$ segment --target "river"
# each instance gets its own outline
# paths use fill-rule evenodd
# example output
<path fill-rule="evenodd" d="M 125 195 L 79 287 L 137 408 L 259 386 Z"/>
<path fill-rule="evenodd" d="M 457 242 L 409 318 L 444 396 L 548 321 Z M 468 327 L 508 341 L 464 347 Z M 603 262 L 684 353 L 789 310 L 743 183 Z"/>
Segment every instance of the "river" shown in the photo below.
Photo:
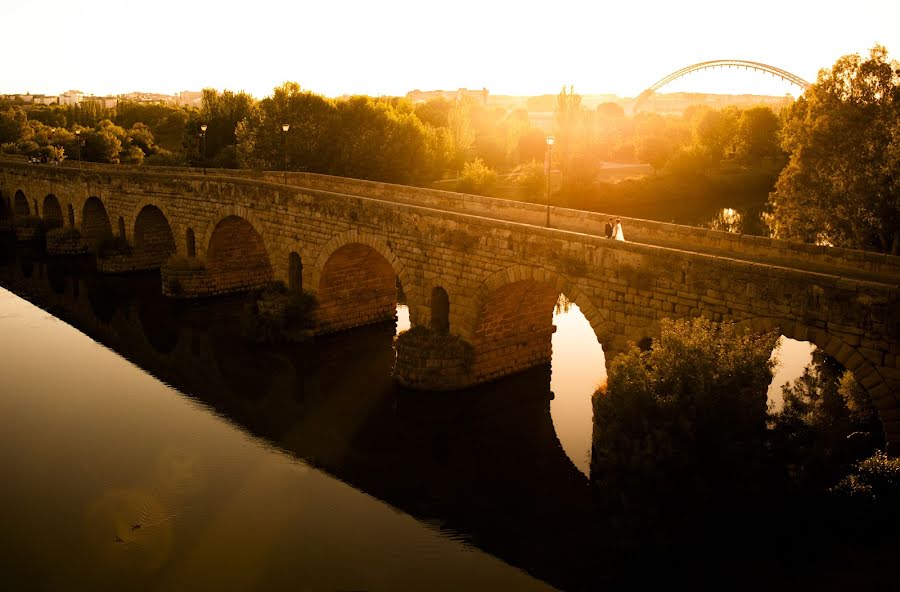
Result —
<path fill-rule="evenodd" d="M 98 276 L 87 259 L 48 259 L 29 249 L 5 244 L 0 249 L 0 455 L 4 580 L 16 590 L 167 590 L 190 589 L 243 590 L 505 590 L 578 589 L 597 581 L 596 550 L 590 528 L 593 507 L 587 477 L 592 425 L 590 395 L 605 377 L 602 348 L 576 305 L 556 312 L 552 364 L 461 393 L 417 393 L 398 388 L 390 379 L 393 334 L 409 325 L 407 312 L 400 306 L 397 325 L 378 325 L 317 339 L 313 344 L 250 347 L 238 334 L 243 298 L 239 296 L 198 303 L 173 302 L 160 296 L 158 273 Z M 808 360 L 809 345 L 793 343 L 791 362 L 773 386 L 799 373 Z"/>

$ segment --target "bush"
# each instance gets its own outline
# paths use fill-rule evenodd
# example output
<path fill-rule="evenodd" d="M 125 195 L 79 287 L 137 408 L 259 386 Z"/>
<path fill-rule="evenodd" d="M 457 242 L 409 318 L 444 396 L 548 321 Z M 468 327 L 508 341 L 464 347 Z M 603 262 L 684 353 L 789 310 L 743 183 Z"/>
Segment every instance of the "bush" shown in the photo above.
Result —
<path fill-rule="evenodd" d="M 544 199 L 547 189 L 547 178 L 543 164 L 533 160 L 531 162 L 523 166 L 516 182 L 523 199 L 534 201 L 539 201 Z"/>
<path fill-rule="evenodd" d="M 146 156 L 143 160 L 143 165 L 148 166 L 170 166 L 175 167 L 177 166 L 186 167 L 187 165 L 183 154 L 171 152 L 169 151 L 160 149 L 156 154 Z"/>
<path fill-rule="evenodd" d="M 133 252 L 132 248 L 124 237 L 118 236 L 112 236 L 102 239 L 97 247 L 97 251 L 100 257 L 110 257 L 118 255 L 129 255 Z"/>
<path fill-rule="evenodd" d="M 195 257 L 188 257 L 181 255 L 172 255 L 163 265 L 169 270 L 176 272 L 200 271 L 205 269 L 205 262 Z"/>
<path fill-rule="evenodd" d="M 42 228 L 44 224 L 43 219 L 37 216 L 31 215 L 26 216 L 20 216 L 15 219 L 15 225 L 22 228 Z"/>
<path fill-rule="evenodd" d="M 318 306 L 318 302 L 315 296 L 305 291 L 292 291 L 287 289 L 283 282 L 275 282 L 253 293 L 245 304 L 242 317 L 242 332 L 245 338 L 257 343 L 278 343 L 304 340 L 310 337 L 310 331 L 315 325 L 315 311 Z"/>
<path fill-rule="evenodd" d="M 81 239 L 81 233 L 77 229 L 69 227 L 70 228 L 58 227 L 47 232 L 47 237 L 50 238 L 50 237 L 58 239 Z"/>
<path fill-rule="evenodd" d="M 456 188 L 459 192 L 483 195 L 488 195 L 496 183 L 497 175 L 495 171 L 486 165 L 481 158 L 476 158 L 474 161 L 465 163 Z"/>
<path fill-rule="evenodd" d="M 691 321 L 662 320 L 660 338 L 654 342 L 650 351 L 642 353 L 633 345 L 610 364 L 606 391 L 598 391 L 593 398 L 595 427 L 591 473 L 602 482 L 672 491 L 698 501 L 712 491 L 751 489 L 765 456 L 765 445 L 767 388 L 772 376 L 771 352 L 776 342 L 774 333 L 760 336 L 741 331 L 729 324 L 719 325 L 699 317 Z"/>

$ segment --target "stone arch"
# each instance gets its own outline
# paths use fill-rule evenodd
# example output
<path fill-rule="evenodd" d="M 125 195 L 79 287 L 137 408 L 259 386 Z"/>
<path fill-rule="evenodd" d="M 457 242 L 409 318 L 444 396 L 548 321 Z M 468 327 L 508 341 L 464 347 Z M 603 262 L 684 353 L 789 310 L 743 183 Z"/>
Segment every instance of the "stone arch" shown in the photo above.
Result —
<path fill-rule="evenodd" d="M 290 251 L 288 258 L 288 286 L 291 291 L 300 291 L 303 289 L 302 274 L 303 269 L 302 260 L 299 254 L 294 251 Z"/>
<path fill-rule="evenodd" d="M 84 202 L 81 224 L 81 233 L 83 240 L 94 248 L 96 248 L 105 240 L 112 237 L 112 229 L 109 217 L 106 209 L 102 201 L 97 196 L 91 196 Z"/>
<path fill-rule="evenodd" d="M 14 195 L 13 208 L 13 215 L 16 217 L 21 217 L 30 215 L 30 207 L 25 195 L 21 190 L 17 190 Z"/>
<path fill-rule="evenodd" d="M 211 218 L 204 231 L 200 246 L 201 251 L 197 256 L 203 258 L 207 257 L 207 252 L 212 238 L 222 221 L 230 217 L 235 217 L 240 218 L 250 225 L 257 235 L 262 238 L 267 258 L 270 262 L 275 259 L 272 255 L 273 251 L 266 242 L 264 226 L 251 209 L 238 206 L 224 206 L 218 210 Z M 169 216 L 165 209 L 160 208 L 169 220 L 174 219 Z"/>
<path fill-rule="evenodd" d="M 174 234 L 166 216 L 157 206 L 148 204 L 144 206 L 138 212 L 134 219 L 133 239 L 135 257 L 140 260 L 142 266 L 157 268 L 176 251 Z"/>
<path fill-rule="evenodd" d="M 395 317 L 397 303 L 397 280 L 401 284 L 409 302 L 417 301 L 405 267 L 400 260 L 381 239 L 368 233 L 352 230 L 333 237 L 321 250 L 313 268 L 310 287 L 317 295 L 320 302 L 317 319 L 320 332 L 334 331 L 384 321 Z"/>
<path fill-rule="evenodd" d="M 843 337 L 827 330 L 808 325 L 802 322 L 774 317 L 758 316 L 734 322 L 738 327 L 746 327 L 757 333 L 778 332 L 786 337 L 800 341 L 809 341 L 854 374 L 857 381 L 868 394 L 871 401 L 878 412 L 885 432 L 886 439 L 894 445 L 900 442 L 900 425 L 895 423 L 900 415 L 900 405 L 892 394 L 893 390 L 881 372 L 879 367 L 866 358 L 857 348 L 849 344 Z"/>
<path fill-rule="evenodd" d="M 242 291 L 263 286 L 272 280 L 273 270 L 263 237 L 250 221 L 236 215 L 228 215 L 219 220 L 209 237 L 206 250 L 206 268 L 213 286 L 213 293 L 222 293 Z"/>
<path fill-rule="evenodd" d="M 57 197 L 51 193 L 45 197 L 43 205 L 43 213 L 44 225 L 47 230 L 55 228 L 62 227 L 64 224 L 62 209 L 61 205 Z"/>
<path fill-rule="evenodd" d="M 176 230 L 175 218 L 172 213 L 163 200 L 153 197 L 143 197 L 130 211 L 125 214 L 126 232 L 133 232 L 138 217 L 147 206 L 152 206 L 161 212 L 166 220 L 169 227 L 175 236 Z M 130 242 L 134 241 L 134 235 L 127 235 Z"/>
<path fill-rule="evenodd" d="M 473 296 L 471 308 L 450 316 L 452 325 L 455 318 L 459 319 L 460 335 L 472 344 L 475 356 L 472 366 L 473 382 L 482 382 L 517 372 L 549 361 L 552 353 L 553 309 L 560 293 L 564 293 L 572 302 L 577 304 L 592 327 L 596 336 L 608 333 L 611 326 L 606 323 L 596 307 L 577 285 L 565 276 L 544 268 L 518 265 L 495 273 L 482 284 Z"/>
<path fill-rule="evenodd" d="M 448 293 L 443 287 L 435 286 L 431 292 L 431 311 L 430 326 L 432 330 L 442 333 L 449 333 L 450 329 L 449 315 L 450 313 L 450 301 Z"/>

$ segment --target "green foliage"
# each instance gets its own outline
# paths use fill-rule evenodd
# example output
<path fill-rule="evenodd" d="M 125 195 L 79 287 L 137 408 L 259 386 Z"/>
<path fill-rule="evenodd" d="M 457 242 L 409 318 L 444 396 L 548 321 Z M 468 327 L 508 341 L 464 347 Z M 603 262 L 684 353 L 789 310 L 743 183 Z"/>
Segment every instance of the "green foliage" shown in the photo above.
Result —
<path fill-rule="evenodd" d="M 900 458 L 892 458 L 882 451 L 878 451 L 870 457 L 855 464 L 852 471 L 833 487 L 829 490 L 833 495 L 855 501 L 860 504 L 869 505 L 882 512 L 892 512 L 895 516 L 900 505 Z M 879 518 L 884 519 L 883 513 Z"/>
<path fill-rule="evenodd" d="M 182 255 L 172 255 L 164 264 L 167 269 L 177 272 L 197 271 L 201 271 L 205 269 L 205 263 L 203 260 L 193 257 L 189 257 Z"/>
<path fill-rule="evenodd" d="M 521 193 L 522 198 L 527 201 L 540 201 L 545 198 L 547 190 L 547 176 L 542 163 L 536 161 L 532 161 L 521 167 L 519 176 L 517 178 L 516 183 Z"/>
<path fill-rule="evenodd" d="M 38 229 L 43 228 L 44 224 L 43 219 L 38 216 L 29 215 L 27 216 L 22 216 L 16 217 L 15 222 L 16 227 L 28 228 L 36 228 Z"/>
<path fill-rule="evenodd" d="M 318 306 L 318 302 L 315 296 L 305 291 L 292 291 L 286 288 L 283 282 L 275 282 L 253 293 L 245 305 L 242 317 L 242 332 L 245 338 L 258 343 L 275 343 L 308 339 L 311 335 L 309 331 L 315 324 L 315 312 Z"/>
<path fill-rule="evenodd" d="M 485 164 L 480 158 L 476 158 L 474 161 L 465 163 L 457 185 L 457 191 L 465 193 L 484 195 L 490 195 L 490 192 L 496 183 L 497 177 L 496 172 Z"/>
<path fill-rule="evenodd" d="M 782 388 L 784 404 L 781 411 L 772 415 L 772 440 L 778 456 L 789 468 L 790 475 L 796 486 L 821 489 L 837 480 L 843 473 L 847 465 L 872 452 L 875 446 L 881 445 L 881 428 L 873 408 L 851 372 L 842 370 L 835 361 L 816 349 L 813 355 L 813 361 L 793 384 L 785 384 Z"/>
<path fill-rule="evenodd" d="M 786 113 L 783 124 L 782 147 L 791 156 L 770 198 L 776 236 L 783 238 L 900 254 L 900 144 L 900 63 L 888 59 L 885 47 L 876 45 L 865 60 L 856 54 L 841 57 L 831 69 L 820 71 L 818 79 Z"/>
<path fill-rule="evenodd" d="M 439 352 L 441 358 L 462 360 L 465 368 L 470 368 L 475 358 L 473 346 L 469 342 L 457 335 L 431 329 L 421 325 L 416 325 L 398 335 L 394 338 L 397 347 L 407 347 L 413 350 L 433 352 Z M 434 370 L 440 373 L 440 367 Z"/>
<path fill-rule="evenodd" d="M 101 240 L 97 247 L 98 255 L 103 258 L 121 255 L 128 255 L 132 254 L 133 250 L 124 237 L 118 236 L 110 236 Z"/>
<path fill-rule="evenodd" d="M 766 427 L 766 396 L 773 364 L 769 357 L 776 340 L 775 334 L 755 335 L 740 331 L 730 324 L 719 325 L 698 317 L 691 321 L 662 320 L 660 336 L 649 352 L 640 352 L 634 345 L 614 359 L 609 369 L 607 386 L 594 395 L 595 428 L 591 476 L 604 487 L 634 491 L 635 485 L 672 493 L 701 503 L 714 491 L 735 493 L 743 488 L 750 492 L 763 466 L 765 451 L 762 443 Z"/>
<path fill-rule="evenodd" d="M 58 227 L 47 231 L 47 238 L 51 237 L 63 240 L 69 239 L 72 240 L 81 238 L 81 233 L 77 229 L 69 227 Z"/>

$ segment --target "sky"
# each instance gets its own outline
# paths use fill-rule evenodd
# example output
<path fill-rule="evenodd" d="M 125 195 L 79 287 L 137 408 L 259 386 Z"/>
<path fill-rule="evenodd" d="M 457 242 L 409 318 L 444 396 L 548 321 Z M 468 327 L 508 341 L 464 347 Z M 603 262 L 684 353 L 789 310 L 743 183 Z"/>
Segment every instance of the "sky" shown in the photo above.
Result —
<path fill-rule="evenodd" d="M 488 88 L 491 94 L 537 95 L 558 93 L 563 84 L 582 94 L 608 93 L 631 97 L 671 72 L 694 63 L 716 59 L 744 59 L 777 66 L 813 82 L 820 68 L 829 67 L 843 54 L 866 53 L 876 42 L 886 46 L 893 58 L 900 58 L 900 0 L 815 1 L 761 0 L 750 2 L 646 0 L 642 2 L 461 0 L 435 2 L 428 0 L 255 0 L 251 2 L 228 0 L 0 0 L 3 52 L 0 62 L 0 93 L 30 92 L 56 95 L 71 88 L 98 95 L 143 91 L 170 94 L 207 87 L 247 91 L 261 99 L 286 80 L 296 81 L 305 89 L 331 97 L 344 94 L 401 95 L 414 89 Z M 761 72 L 716 70 L 695 73 L 661 90 L 799 95 L 800 90 Z"/>

